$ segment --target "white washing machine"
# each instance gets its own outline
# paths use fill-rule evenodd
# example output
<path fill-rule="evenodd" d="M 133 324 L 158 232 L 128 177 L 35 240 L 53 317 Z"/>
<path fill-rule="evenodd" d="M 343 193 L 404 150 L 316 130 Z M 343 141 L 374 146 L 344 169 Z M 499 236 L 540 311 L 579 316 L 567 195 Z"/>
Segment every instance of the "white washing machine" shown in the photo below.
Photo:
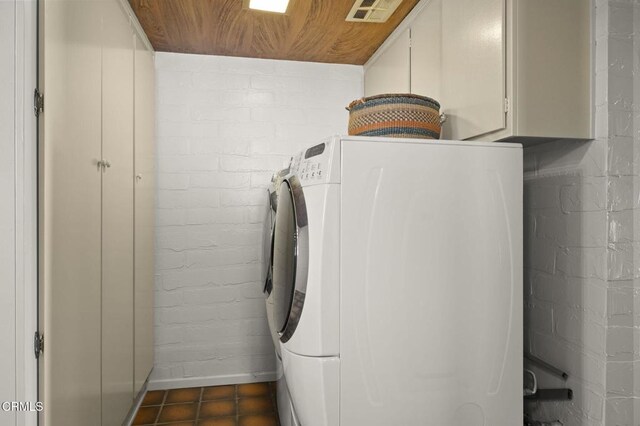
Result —
<path fill-rule="evenodd" d="M 389 425 L 478 426 L 510 426 L 522 424 L 522 148 L 518 144 L 348 137 L 334 137 L 304 151 L 292 160 L 290 171 L 280 185 L 274 232 L 271 322 L 280 340 L 284 374 L 299 423 L 303 426 L 385 426 Z"/>
<path fill-rule="evenodd" d="M 280 426 L 296 426 L 295 417 L 282 367 L 280 343 L 279 336 L 273 325 L 273 301 L 269 296 L 272 290 L 272 266 L 273 232 L 278 201 L 278 189 L 283 179 L 288 173 L 290 169 L 286 169 L 274 173 L 270 184 L 266 192 L 266 198 L 265 202 L 266 210 L 264 221 L 263 240 L 263 248 L 262 277 L 264 285 L 264 292 L 266 296 L 267 316 L 276 354 L 276 373 L 277 377 L 276 388 L 277 388 L 276 397 L 280 422 Z"/>

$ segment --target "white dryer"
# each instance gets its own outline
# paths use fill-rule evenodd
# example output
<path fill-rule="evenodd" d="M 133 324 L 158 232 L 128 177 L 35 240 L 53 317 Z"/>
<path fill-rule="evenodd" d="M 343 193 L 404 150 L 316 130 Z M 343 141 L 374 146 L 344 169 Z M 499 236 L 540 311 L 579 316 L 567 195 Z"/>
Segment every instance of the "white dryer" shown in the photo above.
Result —
<path fill-rule="evenodd" d="M 280 338 L 284 373 L 298 419 L 303 426 L 414 425 L 453 426 L 514 426 L 522 423 L 522 149 L 518 144 L 348 137 L 335 136 L 295 156 L 280 187 L 274 232 L 273 259 L 272 322 Z"/>

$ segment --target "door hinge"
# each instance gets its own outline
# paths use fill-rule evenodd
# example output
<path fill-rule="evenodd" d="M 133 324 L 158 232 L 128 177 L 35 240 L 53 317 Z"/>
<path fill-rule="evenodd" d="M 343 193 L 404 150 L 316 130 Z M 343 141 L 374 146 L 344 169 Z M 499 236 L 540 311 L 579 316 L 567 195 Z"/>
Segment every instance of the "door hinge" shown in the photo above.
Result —
<path fill-rule="evenodd" d="M 35 358 L 38 360 L 44 349 L 44 337 L 45 336 L 41 335 L 37 330 L 34 335 L 34 350 Z"/>
<path fill-rule="evenodd" d="M 44 106 L 44 97 L 42 93 L 36 88 L 34 91 L 34 113 L 36 117 L 39 117 L 40 113 L 43 112 Z"/>
<path fill-rule="evenodd" d="M 504 101 L 504 112 L 509 112 L 510 108 L 510 102 L 509 98 L 505 98 Z"/>

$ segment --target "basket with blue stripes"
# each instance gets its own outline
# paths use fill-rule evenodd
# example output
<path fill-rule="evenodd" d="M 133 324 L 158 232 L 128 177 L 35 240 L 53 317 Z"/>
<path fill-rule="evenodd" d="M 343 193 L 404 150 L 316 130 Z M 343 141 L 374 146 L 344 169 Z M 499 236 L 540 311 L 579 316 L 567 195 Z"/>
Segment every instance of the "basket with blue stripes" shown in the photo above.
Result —
<path fill-rule="evenodd" d="M 348 135 L 409 138 L 440 139 L 441 126 L 446 116 L 440 114 L 440 104 L 432 98 L 413 94 L 383 94 L 355 100 L 346 108 L 349 112 Z"/>

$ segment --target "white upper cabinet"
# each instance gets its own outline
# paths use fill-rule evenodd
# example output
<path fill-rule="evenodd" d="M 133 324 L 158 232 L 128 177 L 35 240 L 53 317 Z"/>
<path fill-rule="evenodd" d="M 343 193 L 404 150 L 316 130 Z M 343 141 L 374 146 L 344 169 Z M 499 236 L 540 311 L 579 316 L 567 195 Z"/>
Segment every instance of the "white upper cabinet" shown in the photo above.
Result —
<path fill-rule="evenodd" d="M 505 105 L 504 20 L 503 0 L 447 0 L 442 2 L 441 104 L 448 118 L 444 126 L 443 132 L 447 139 L 462 140 L 504 129 L 505 125 Z M 416 46 L 420 46 L 421 40 L 413 39 Z"/>
<path fill-rule="evenodd" d="M 591 52 L 591 2 L 574 0 L 519 0 L 513 6 L 512 16 L 517 25 L 512 31 L 515 42 L 512 65 L 516 71 L 510 84 L 514 94 L 513 125 L 519 135 L 538 137 L 558 137 L 588 139 L 593 137 L 592 124 L 592 108 L 591 77 L 592 73 Z"/>
<path fill-rule="evenodd" d="M 442 78 L 442 4 L 444 0 L 432 0 L 427 5 L 424 11 L 417 16 L 411 28 L 411 47 L 410 51 L 411 61 L 411 93 L 420 94 L 437 100 L 441 100 Z"/>
<path fill-rule="evenodd" d="M 407 29 L 401 33 L 393 40 L 388 43 L 383 54 L 371 61 L 367 69 L 367 75 L 365 81 L 365 95 L 369 96 L 381 93 L 408 93 L 410 90 L 410 30 Z"/>
<path fill-rule="evenodd" d="M 365 96 L 395 92 L 406 82 L 406 70 L 409 69 L 409 92 L 438 99 L 447 118 L 442 131 L 442 138 L 455 140 L 474 139 L 490 141 L 503 140 L 540 140 L 544 138 L 588 139 L 592 137 L 590 5 L 584 1 L 538 0 L 423 0 L 365 65 Z M 409 59 L 407 68 L 404 61 L 399 61 L 402 47 Z M 409 42 L 398 43 L 409 32 Z M 381 72 L 381 64 L 392 64 L 384 67 L 385 73 Z"/>

